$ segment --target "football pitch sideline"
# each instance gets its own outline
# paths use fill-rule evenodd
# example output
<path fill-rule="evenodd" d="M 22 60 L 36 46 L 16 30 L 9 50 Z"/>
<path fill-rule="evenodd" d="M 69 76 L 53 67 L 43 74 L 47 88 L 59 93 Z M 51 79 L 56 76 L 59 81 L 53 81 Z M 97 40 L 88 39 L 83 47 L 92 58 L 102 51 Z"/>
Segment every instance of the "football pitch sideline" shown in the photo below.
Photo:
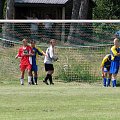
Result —
<path fill-rule="evenodd" d="M 115 88 L 109 87 L 110 88 L 105 88 L 100 86 L 87 84 L 73 83 L 64 83 L 56 82 L 54 86 L 48 86 L 41 83 L 39 85 L 35 86 L 28 86 L 26 83 L 24 86 L 16 85 L 1 85 L 0 88 L 0 120 L 120 120 L 120 87 Z"/>

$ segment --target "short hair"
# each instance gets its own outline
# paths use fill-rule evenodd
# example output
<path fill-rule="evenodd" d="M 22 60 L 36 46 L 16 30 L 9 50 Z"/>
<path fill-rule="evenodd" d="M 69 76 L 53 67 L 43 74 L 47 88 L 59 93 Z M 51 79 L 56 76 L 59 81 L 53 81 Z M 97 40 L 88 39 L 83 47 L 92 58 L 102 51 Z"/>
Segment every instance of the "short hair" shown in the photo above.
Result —
<path fill-rule="evenodd" d="M 50 42 L 51 45 L 54 41 L 55 43 L 55 39 L 51 39 Z"/>
<path fill-rule="evenodd" d="M 22 41 L 22 42 L 27 41 L 28 41 L 28 40 L 24 38 Z"/>

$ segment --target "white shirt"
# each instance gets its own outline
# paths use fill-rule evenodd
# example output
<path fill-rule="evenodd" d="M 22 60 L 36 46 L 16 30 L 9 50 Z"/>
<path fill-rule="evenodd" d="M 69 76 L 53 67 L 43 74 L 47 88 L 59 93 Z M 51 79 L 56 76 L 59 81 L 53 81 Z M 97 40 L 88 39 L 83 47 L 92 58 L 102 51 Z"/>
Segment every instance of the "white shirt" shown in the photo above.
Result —
<path fill-rule="evenodd" d="M 44 61 L 44 63 L 48 64 L 52 64 L 53 63 L 53 59 L 52 59 L 54 55 L 54 50 L 52 46 L 51 44 L 51 46 L 47 48 L 46 53 L 47 56 L 45 56 Z"/>

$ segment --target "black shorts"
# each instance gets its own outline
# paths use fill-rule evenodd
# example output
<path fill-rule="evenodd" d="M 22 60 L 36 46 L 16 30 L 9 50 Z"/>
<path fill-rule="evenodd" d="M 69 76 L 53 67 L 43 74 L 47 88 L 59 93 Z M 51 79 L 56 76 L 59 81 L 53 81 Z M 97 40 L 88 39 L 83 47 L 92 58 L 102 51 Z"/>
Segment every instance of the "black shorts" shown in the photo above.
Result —
<path fill-rule="evenodd" d="M 54 69 L 53 64 L 45 64 L 45 71 L 51 71 L 52 70 L 53 72 Z"/>

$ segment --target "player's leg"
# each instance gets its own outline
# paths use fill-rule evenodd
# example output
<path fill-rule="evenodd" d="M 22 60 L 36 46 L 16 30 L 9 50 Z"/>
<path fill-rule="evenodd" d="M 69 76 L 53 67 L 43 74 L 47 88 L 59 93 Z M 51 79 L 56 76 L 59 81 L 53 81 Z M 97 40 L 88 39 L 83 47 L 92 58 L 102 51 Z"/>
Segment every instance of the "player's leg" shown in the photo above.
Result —
<path fill-rule="evenodd" d="M 106 87 L 107 79 L 107 72 L 104 72 L 103 82 L 103 86 Z"/>
<path fill-rule="evenodd" d="M 49 85 L 47 81 L 49 78 L 49 74 L 47 73 L 44 80 L 42 81 L 47 85 Z"/>
<path fill-rule="evenodd" d="M 52 84 L 54 84 L 52 78 L 52 74 L 54 73 L 54 69 L 53 64 L 45 64 L 45 69 L 47 72 L 45 79 L 43 82 L 45 82 L 48 86 L 47 80 L 49 79 L 50 84 L 54 85 Z"/>
<path fill-rule="evenodd" d="M 116 87 L 116 82 L 117 74 L 112 74 L 112 86 L 115 87 Z"/>
<path fill-rule="evenodd" d="M 112 74 L 111 75 L 109 71 L 108 74 L 108 78 L 107 83 L 107 87 L 110 86 L 110 85 Z"/>
<path fill-rule="evenodd" d="M 110 74 L 110 67 L 111 66 L 107 67 L 107 76 L 108 74 L 107 83 L 107 87 L 111 85 L 110 84 L 112 74 Z"/>
<path fill-rule="evenodd" d="M 31 72 L 31 84 L 34 85 L 34 82 L 32 70 Z"/>
<path fill-rule="evenodd" d="M 112 75 L 112 86 L 115 87 L 116 87 L 116 80 L 119 69 L 119 61 L 112 61 L 111 63 L 110 72 Z"/>
<path fill-rule="evenodd" d="M 20 65 L 20 69 L 21 73 L 20 82 L 21 85 L 24 85 L 24 78 L 25 70 L 26 66 L 24 65 Z"/>
<path fill-rule="evenodd" d="M 23 70 L 21 71 L 20 84 L 23 85 L 24 85 L 24 76 L 25 70 Z"/>
<path fill-rule="evenodd" d="M 102 75 L 103 79 L 103 86 L 106 87 L 107 79 L 107 72 L 108 72 L 106 67 L 104 67 L 103 76 Z"/>
<path fill-rule="evenodd" d="M 31 71 L 32 66 L 30 64 L 26 66 L 28 67 L 26 68 L 28 72 L 28 84 L 31 85 L 32 72 Z"/>
<path fill-rule="evenodd" d="M 49 73 L 48 75 L 49 68 L 49 64 L 44 64 L 45 66 L 45 70 L 47 73 L 45 79 L 42 81 L 47 85 L 49 85 L 47 81 L 49 78 Z"/>
<path fill-rule="evenodd" d="M 32 64 L 31 73 L 31 84 L 34 85 L 34 78 L 33 78 L 34 66 Z"/>
<path fill-rule="evenodd" d="M 35 85 L 37 85 L 38 73 L 37 75 L 38 67 L 37 65 L 34 65 L 34 81 Z"/>
<path fill-rule="evenodd" d="M 34 81 L 35 85 L 39 84 L 37 82 L 38 76 L 37 71 L 34 71 Z"/>
<path fill-rule="evenodd" d="M 52 78 L 52 74 L 54 73 L 54 70 L 50 70 L 50 72 L 49 70 L 47 74 L 49 75 L 49 80 L 51 85 L 54 85 Z"/>

